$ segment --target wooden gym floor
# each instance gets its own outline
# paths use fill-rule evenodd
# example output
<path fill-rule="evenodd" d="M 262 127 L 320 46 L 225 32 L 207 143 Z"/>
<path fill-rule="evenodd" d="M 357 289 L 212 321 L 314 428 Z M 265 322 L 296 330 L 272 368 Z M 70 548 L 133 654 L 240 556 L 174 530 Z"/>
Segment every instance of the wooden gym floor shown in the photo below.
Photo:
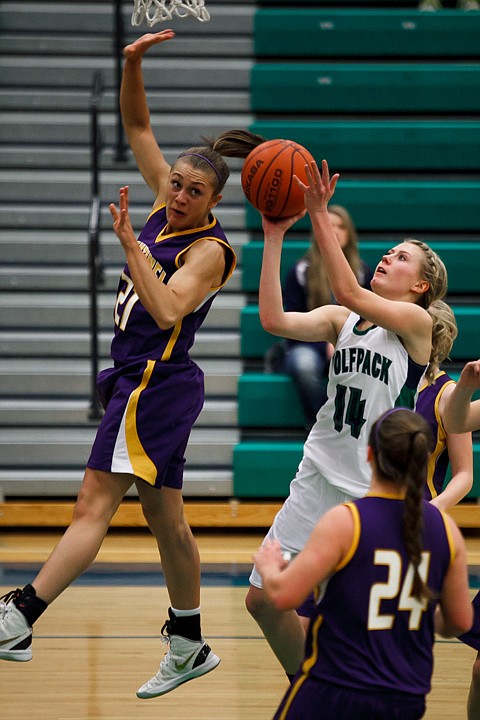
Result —
<path fill-rule="evenodd" d="M 161 698 L 140 701 L 135 695 L 136 688 L 156 672 L 163 650 L 158 635 L 168 607 L 168 598 L 157 564 L 158 560 L 154 541 L 146 530 L 110 530 L 93 567 L 56 601 L 35 625 L 34 656 L 30 663 L 0 663 L 0 717 L 42 720 L 173 720 L 190 717 L 200 720 L 270 720 L 286 686 L 284 675 L 255 624 L 244 609 L 251 555 L 264 537 L 261 531 L 195 531 L 200 550 L 203 572 L 202 611 L 204 635 L 223 660 L 214 672 L 184 685 Z M 436 642 L 433 687 L 427 703 L 426 720 L 461 720 L 466 717 L 465 706 L 475 652 L 457 640 Z M 31 580 L 40 564 L 45 560 L 60 535 L 60 531 L 3 531 L 0 535 L 0 595 Z M 480 534 L 474 530 L 466 536 L 473 594 L 480 585 Z"/>

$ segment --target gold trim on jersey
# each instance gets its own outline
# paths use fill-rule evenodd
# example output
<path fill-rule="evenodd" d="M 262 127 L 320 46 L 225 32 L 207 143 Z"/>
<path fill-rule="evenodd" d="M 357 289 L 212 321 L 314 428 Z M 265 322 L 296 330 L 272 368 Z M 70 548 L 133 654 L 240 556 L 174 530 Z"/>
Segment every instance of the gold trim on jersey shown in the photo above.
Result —
<path fill-rule="evenodd" d="M 144 448 L 140 440 L 137 430 L 136 416 L 140 394 L 147 386 L 155 366 L 155 361 L 148 359 L 140 384 L 131 394 L 127 405 L 125 421 L 127 452 L 135 475 L 141 478 L 153 486 L 157 477 L 157 469 L 155 465 L 146 453 Z"/>
<path fill-rule="evenodd" d="M 444 524 L 446 534 L 448 543 L 450 550 L 450 565 L 452 565 L 456 557 L 456 553 L 455 544 L 452 536 L 449 522 L 447 514 L 443 511 L 440 510 Z"/>
<path fill-rule="evenodd" d="M 162 361 L 166 361 L 170 359 L 172 352 L 179 335 L 181 331 L 183 318 L 177 322 L 174 327 L 172 333 L 164 351 L 160 359 Z"/>
<path fill-rule="evenodd" d="M 323 616 L 319 615 L 314 621 L 311 628 L 312 640 L 312 654 L 302 662 L 302 675 L 299 676 L 292 685 L 284 706 L 279 716 L 279 720 L 283 720 L 287 717 L 289 709 L 299 690 L 306 680 L 312 667 L 315 665 L 318 657 L 318 631 L 323 621 Z"/>
<path fill-rule="evenodd" d="M 427 469 L 427 485 L 432 499 L 439 495 L 434 485 L 433 480 L 437 462 L 440 456 L 446 448 L 446 440 L 447 434 L 443 424 L 439 409 L 439 403 L 445 389 L 456 382 L 451 379 L 442 386 L 437 394 L 434 403 L 434 413 L 437 424 L 437 433 L 435 439 L 435 447 L 429 458 Z M 434 382 L 447 373 L 440 371 L 435 375 Z M 419 394 L 427 387 L 428 383 L 425 383 L 420 389 Z"/>
<path fill-rule="evenodd" d="M 334 573 L 346 566 L 357 550 L 360 538 L 361 526 L 360 516 L 358 509 L 354 503 L 350 502 L 344 504 L 351 512 L 354 525 L 352 540 L 349 548 L 346 554 L 336 567 Z"/>

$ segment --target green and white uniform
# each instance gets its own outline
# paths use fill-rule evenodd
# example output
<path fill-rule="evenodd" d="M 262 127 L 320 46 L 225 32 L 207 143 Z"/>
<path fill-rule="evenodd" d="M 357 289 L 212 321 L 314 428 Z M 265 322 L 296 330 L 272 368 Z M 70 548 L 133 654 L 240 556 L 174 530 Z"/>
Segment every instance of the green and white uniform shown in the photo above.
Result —
<path fill-rule="evenodd" d="M 319 410 L 316 421 L 305 443 L 303 457 L 295 477 L 291 483 L 289 496 L 275 518 L 267 537 L 279 539 L 283 551 L 295 555 L 301 550 L 318 520 L 330 508 L 340 503 L 365 496 L 370 484 L 370 468 L 366 460 L 368 438 L 371 426 L 383 412 L 394 406 L 414 408 L 417 392 L 426 368 L 413 362 L 398 336 L 380 326 L 373 326 L 365 330 L 356 329 L 362 318 L 351 312 L 340 332 L 330 364 L 327 392 L 328 400 Z M 261 580 L 254 567 L 250 580 L 253 585 L 262 587 Z"/>

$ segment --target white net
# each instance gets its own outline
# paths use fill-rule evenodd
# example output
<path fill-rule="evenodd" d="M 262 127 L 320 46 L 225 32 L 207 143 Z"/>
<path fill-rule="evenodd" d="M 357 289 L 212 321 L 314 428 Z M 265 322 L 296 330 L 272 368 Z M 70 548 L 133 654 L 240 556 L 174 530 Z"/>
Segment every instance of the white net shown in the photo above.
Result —
<path fill-rule="evenodd" d="M 208 22 L 211 16 L 205 6 L 205 0 L 134 0 L 134 7 L 131 22 L 133 26 L 139 26 L 146 18 L 147 25 L 150 27 L 157 23 L 172 20 L 174 15 L 180 18 L 184 18 L 190 15 L 196 18 L 201 22 Z"/>

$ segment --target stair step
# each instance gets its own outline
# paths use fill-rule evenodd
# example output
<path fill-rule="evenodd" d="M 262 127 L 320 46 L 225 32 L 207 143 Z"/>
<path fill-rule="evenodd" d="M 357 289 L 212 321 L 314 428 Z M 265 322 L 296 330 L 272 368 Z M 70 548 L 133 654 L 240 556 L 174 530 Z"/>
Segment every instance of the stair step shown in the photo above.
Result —
<path fill-rule="evenodd" d="M 31 467 L 20 470 L 0 470 L 0 499 L 11 497 L 72 497 L 76 496 L 80 487 L 84 471 L 83 467 L 73 470 L 52 468 L 47 470 L 39 470 Z M 182 494 L 187 497 L 228 497 L 232 495 L 232 472 L 230 468 L 199 470 L 185 468 Z M 37 511 L 33 524 L 48 525 L 52 520 L 48 507 L 41 504 Z M 8 519 L 4 508 L 0 508 L 0 527 Z M 127 492 L 127 497 L 137 497 L 135 485 Z"/>
<path fill-rule="evenodd" d="M 88 227 L 90 207 L 90 203 L 39 203 L 33 202 L 27 203 L 23 201 L 16 203 L 0 203 L 0 211 L 2 226 L 17 229 L 25 228 L 44 229 L 48 230 L 62 228 L 66 234 L 72 229 L 87 231 Z M 245 210 L 244 206 L 220 204 L 215 213 L 227 235 L 230 230 L 244 230 L 246 222 L 245 217 Z M 145 221 L 151 209 L 151 205 L 139 205 L 133 204 L 130 208 L 130 217 L 134 228 L 142 228 Z M 111 230 L 111 216 L 103 211 L 100 216 L 100 230 Z"/>
<path fill-rule="evenodd" d="M 4 328 L 27 329 L 54 328 L 58 331 L 64 329 L 88 329 L 90 325 L 90 299 L 87 293 L 51 293 L 34 294 L 30 292 L 2 292 L 0 296 L 0 327 Z M 242 295 L 220 293 L 215 299 L 202 327 L 206 329 L 218 328 L 227 329 L 238 329 L 240 322 L 240 312 L 246 303 Z M 111 292 L 98 294 L 98 320 L 100 328 L 113 330 L 113 309 L 115 300 Z"/>
<path fill-rule="evenodd" d="M 27 468 L 45 469 L 49 467 L 84 467 L 89 455 L 96 428 L 81 428 L 37 428 L 33 429 L 19 428 L 0 428 L 0 444 L 3 467 L 12 469 Z M 236 428 L 230 429 L 216 427 L 212 429 L 193 428 L 185 455 L 187 463 L 192 466 L 203 467 L 231 467 L 233 447 L 239 442 L 239 432 Z"/>
<path fill-rule="evenodd" d="M 34 197 L 36 202 L 45 203 L 66 202 L 74 196 L 77 202 L 89 204 L 91 196 L 91 173 L 85 170 L 54 170 L 50 171 L 30 169 L 32 170 L 3 170 L 0 180 L 0 191 L 3 202 L 8 203 L 14 202 L 23 192 L 23 196 Z M 118 204 L 119 186 L 128 185 L 130 189 L 130 196 L 135 203 L 152 204 L 153 200 L 151 193 L 137 171 L 126 170 L 121 172 L 117 171 L 103 171 L 101 175 L 101 200 L 103 204 L 102 209 L 110 222 L 112 220 L 107 205 L 112 201 Z M 231 172 L 230 178 L 222 192 L 222 197 L 227 204 L 242 204 L 244 197 L 240 182 L 240 174 L 236 172 Z"/>
<path fill-rule="evenodd" d="M 70 3 L 48 2 L 22 2 L 22 11 L 19 11 L 18 2 L 2 2 L 2 32 L 25 33 L 26 27 L 34 28 L 37 33 L 48 33 L 57 32 L 75 33 L 80 39 L 101 33 L 111 36 L 114 11 L 112 2 L 83 2 L 83 0 L 70 0 Z M 216 22 L 204 23 L 190 23 L 186 22 L 182 24 L 182 37 L 188 37 L 224 36 L 231 33 L 233 39 L 239 34 L 247 34 L 251 36 L 253 29 L 253 17 L 256 4 L 250 0 L 230 0 L 223 2 L 208 0 L 209 13 Z M 132 39 L 137 37 L 142 28 L 136 28 L 131 25 L 131 19 L 133 4 L 122 3 L 122 17 L 125 30 Z M 177 46 L 177 39 L 171 45 Z M 165 52 L 169 52 L 167 43 Z M 205 55 L 205 40 L 203 46 Z"/>
<path fill-rule="evenodd" d="M 149 104 L 152 112 L 174 112 L 181 107 L 191 113 L 208 113 L 213 106 L 217 113 L 250 113 L 250 95 L 247 89 L 213 88 L 202 90 L 187 90 L 173 89 L 167 93 L 156 89 L 149 90 Z M 40 112 L 49 111 L 53 113 L 87 111 L 91 90 L 86 88 L 75 90 L 68 88 L 43 89 L 38 87 L 17 89 L 13 87 L 3 88 L 0 97 L 0 110 L 5 111 L 32 111 L 36 109 Z M 102 95 L 101 104 L 102 113 L 112 113 L 116 106 L 116 93 L 107 87 Z M 57 153 L 56 148 L 52 148 L 55 157 Z M 69 152 L 74 152 L 70 147 Z"/>
<path fill-rule="evenodd" d="M 93 422 L 89 419 L 90 403 L 86 398 L 80 399 L 51 399 L 47 398 L 37 399 L 24 398 L 6 399 L 0 399 L 0 426 L 13 427 L 46 427 L 51 426 L 64 427 L 96 425 L 97 421 Z M 220 427 L 237 426 L 237 401 L 232 399 L 212 400 L 207 398 L 201 413 L 195 424 L 196 427 Z"/>
<path fill-rule="evenodd" d="M 37 86 L 55 88 L 73 87 L 90 90 L 95 72 L 101 72 L 105 87 L 115 87 L 116 82 L 114 57 L 113 53 L 109 58 L 60 55 L 53 57 L 38 55 L 32 64 L 32 57 L 12 56 L 0 56 L 0 71 L 3 87 Z M 162 85 L 166 91 L 177 88 L 181 77 L 182 87 L 186 89 L 209 88 L 243 89 L 248 90 L 253 62 L 249 59 L 225 58 L 219 63 L 216 59 L 204 56 L 192 62 L 192 58 L 162 57 Z M 143 64 L 145 80 L 147 87 L 152 81 L 153 74 L 158 73 L 159 59 L 152 56 L 144 58 Z M 16 130 L 21 130 L 21 124 Z"/>
<path fill-rule="evenodd" d="M 112 51 L 112 40 L 110 31 L 103 36 L 98 35 L 71 37 L 65 37 L 57 33 L 45 34 L 35 33 L 35 41 L 38 51 L 47 56 L 59 56 L 63 55 L 109 57 Z M 246 58 L 251 57 L 253 50 L 253 42 L 251 37 L 230 37 L 225 36 L 215 38 L 215 53 L 218 57 L 237 58 Z M 192 57 L 205 56 L 205 39 L 199 36 L 190 38 L 176 38 L 175 44 L 164 44 L 162 56 L 167 57 L 177 56 Z M 10 35 L 2 33 L 2 52 L 20 56 L 28 54 L 32 38 L 31 34 L 17 33 Z M 137 36 L 133 33 L 129 33 L 132 40 Z M 235 22 L 239 19 L 241 13 L 238 13 Z"/>
<path fill-rule="evenodd" d="M 13 399 L 17 396 L 35 398 L 43 396 L 59 399 L 83 399 L 89 396 L 91 372 L 89 360 L 69 359 L 67 363 L 60 359 L 41 359 L 15 358 L 9 359 L 1 358 L 0 363 L 0 396 L 6 399 Z M 236 397 L 238 378 L 242 371 L 242 363 L 240 359 L 226 359 L 222 357 L 216 359 L 203 360 L 199 363 L 205 375 L 205 391 L 207 397 Z M 110 360 L 103 360 L 99 365 L 99 370 L 112 366 Z"/>
<path fill-rule="evenodd" d="M 90 357 L 90 334 L 86 331 L 40 331 L 18 332 L 5 330 L 0 332 L 0 353 L 5 357 L 61 357 L 65 358 L 78 357 Z M 192 359 L 205 358 L 235 358 L 240 356 L 240 336 L 239 331 L 223 331 L 220 338 L 217 333 L 200 329 L 196 337 L 195 343 L 190 352 Z M 104 358 L 109 357 L 112 332 L 100 332 L 98 336 L 100 357 Z"/>
<path fill-rule="evenodd" d="M 23 258 L 28 257 L 29 262 L 42 265 L 49 264 L 57 266 L 79 264 L 83 270 L 88 264 L 88 248 L 89 242 L 87 228 L 80 230 L 72 230 L 68 232 L 68 254 L 65 250 L 65 230 L 33 228 L 28 230 L 17 228 L 0 228 L 0 254 L 4 263 L 18 264 Z M 119 241 L 110 226 L 100 233 L 101 253 L 105 269 L 112 265 L 122 268 L 125 261 L 124 253 Z M 243 246 L 249 242 L 249 237 L 247 231 L 228 231 L 228 240 L 237 254 L 237 262 L 241 263 Z"/>
<path fill-rule="evenodd" d="M 3 265 L 0 269 L 0 291 L 50 291 L 55 290 L 59 292 L 68 290 L 72 292 L 88 291 L 89 281 L 89 271 L 88 267 L 69 266 L 65 265 L 57 267 L 47 267 L 37 266 L 34 276 L 25 273 L 25 266 Z M 103 276 L 101 288 L 103 292 L 108 291 L 113 299 L 117 287 L 122 266 L 113 267 L 106 267 L 103 272 Z M 241 291 L 242 273 L 241 269 L 236 269 L 222 294 Z"/>

